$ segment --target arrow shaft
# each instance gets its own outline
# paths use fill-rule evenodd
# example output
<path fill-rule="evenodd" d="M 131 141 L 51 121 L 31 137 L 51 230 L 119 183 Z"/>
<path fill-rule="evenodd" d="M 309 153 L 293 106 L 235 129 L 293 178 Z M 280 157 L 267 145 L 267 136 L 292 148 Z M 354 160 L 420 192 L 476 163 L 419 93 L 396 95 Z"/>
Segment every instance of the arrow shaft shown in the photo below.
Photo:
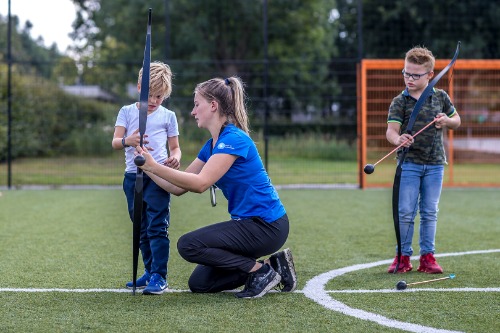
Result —
<path fill-rule="evenodd" d="M 443 280 L 450 279 L 450 277 L 443 277 L 445 278 L 441 278 L 429 280 L 417 282 L 412 283 L 408 283 L 407 286 L 414 285 L 422 284 L 432 282 Z"/>
<path fill-rule="evenodd" d="M 395 148 L 390 152 L 374 164 L 374 166 L 376 165 L 385 159 L 397 150 L 401 148 L 403 146 L 408 142 L 411 140 L 407 140 Z M 438 118 L 436 118 L 431 122 L 429 123 L 413 135 L 413 139 L 414 138 L 419 135 L 419 134 L 430 126 L 437 121 Z"/>

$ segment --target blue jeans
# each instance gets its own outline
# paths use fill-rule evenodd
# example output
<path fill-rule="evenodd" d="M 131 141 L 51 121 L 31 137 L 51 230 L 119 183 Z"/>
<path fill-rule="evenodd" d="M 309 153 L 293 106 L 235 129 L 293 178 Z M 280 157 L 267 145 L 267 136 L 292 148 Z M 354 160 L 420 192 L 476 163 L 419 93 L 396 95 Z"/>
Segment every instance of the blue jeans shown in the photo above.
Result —
<path fill-rule="evenodd" d="M 166 279 L 170 245 L 170 241 L 168 237 L 168 229 L 170 221 L 170 194 L 161 188 L 144 173 L 143 176 L 143 211 L 140 240 L 140 248 L 145 269 L 151 273 L 157 273 Z M 133 221 L 133 207 L 136 173 L 125 173 L 123 184 L 123 188 L 127 201 L 130 219 Z"/>
<path fill-rule="evenodd" d="M 402 168 L 401 181 L 399 199 L 399 212 L 402 254 L 408 256 L 413 255 L 412 241 L 414 230 L 414 220 L 418 209 L 420 213 L 420 232 L 419 237 L 420 255 L 435 252 L 435 239 L 439 201 L 441 193 L 444 171 L 444 165 L 424 165 L 404 162 Z"/>

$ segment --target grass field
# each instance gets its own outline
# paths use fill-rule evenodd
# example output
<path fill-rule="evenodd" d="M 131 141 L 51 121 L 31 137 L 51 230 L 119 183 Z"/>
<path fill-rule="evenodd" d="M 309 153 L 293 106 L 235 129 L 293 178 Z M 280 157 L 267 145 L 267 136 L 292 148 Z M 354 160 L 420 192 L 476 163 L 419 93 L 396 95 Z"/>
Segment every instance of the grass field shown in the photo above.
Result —
<path fill-rule="evenodd" d="M 0 280 L 1 332 L 385 332 L 417 331 L 434 332 L 498 332 L 499 304 L 500 236 L 500 191 L 496 189 L 445 189 L 442 195 L 437 237 L 437 254 L 451 254 L 437 259 L 446 271 L 444 275 L 457 274 L 455 279 L 426 284 L 404 291 L 394 291 L 395 284 L 403 279 L 409 283 L 437 277 L 413 271 L 404 275 L 387 274 L 388 261 L 393 258 L 395 238 L 392 224 L 389 189 L 352 190 L 280 190 L 280 195 L 287 208 L 291 223 L 291 233 L 286 246 L 292 249 L 299 280 L 298 290 L 293 293 L 270 293 L 259 299 L 246 300 L 236 299 L 232 292 L 204 295 L 187 292 L 187 280 L 194 266 L 180 258 L 176 250 L 177 239 L 187 231 L 227 218 L 226 205 L 220 194 L 217 208 L 210 207 L 208 193 L 173 197 L 170 233 L 171 249 L 169 268 L 169 282 L 172 292 L 159 296 L 132 295 L 122 289 L 131 276 L 131 223 L 128 219 L 123 191 L 109 190 L 78 190 L 2 191 L 0 198 Z M 403 323 L 402 329 L 391 328 L 383 325 L 397 321 Z M 414 242 L 415 256 L 418 252 L 417 232 Z M 357 309 L 358 316 L 349 315 L 351 309 Z M 379 324 L 372 318 L 383 318 Z M 46 289 L 59 288 L 56 292 Z M 484 253 L 472 252 L 492 250 Z"/>
<path fill-rule="evenodd" d="M 105 158 L 87 158 L 81 157 L 21 159 L 17 160 L 13 163 L 12 182 L 14 186 L 43 185 L 56 187 L 66 185 L 121 185 L 123 180 L 124 164 L 122 155 Z M 357 184 L 357 165 L 355 161 L 344 161 L 310 160 L 298 158 L 271 159 L 269 168 L 274 184 L 283 184 L 306 183 L 310 184 L 333 183 L 342 183 Z M 0 165 L 0 186 L 6 185 L 7 169 L 4 165 Z M 194 157 L 184 156 L 182 168 L 187 167 Z M 304 172 L 305 168 L 309 172 Z"/>
<path fill-rule="evenodd" d="M 124 163 L 122 153 L 124 152 L 119 151 L 108 157 L 68 157 L 46 158 L 27 158 L 15 160 L 12 164 L 12 184 L 14 188 L 37 185 L 57 187 L 68 185 L 120 185 L 123 179 Z M 359 173 L 356 160 L 348 161 L 321 159 L 311 159 L 304 157 L 275 157 L 270 158 L 268 169 L 274 185 L 299 184 L 349 184 L 355 186 L 359 184 Z M 500 179 L 498 175 L 498 164 L 454 164 L 454 179 L 450 179 L 450 166 L 446 167 L 444 182 L 453 186 L 470 186 L 474 187 L 487 186 L 500 187 Z M 366 176 L 366 183 L 368 187 L 390 186 L 393 182 L 395 167 L 393 160 L 376 166 L 375 174 Z M 4 162 L 0 167 L 0 188 L 7 186 L 7 168 Z M 194 157 L 184 154 L 181 169 L 186 167 Z"/>

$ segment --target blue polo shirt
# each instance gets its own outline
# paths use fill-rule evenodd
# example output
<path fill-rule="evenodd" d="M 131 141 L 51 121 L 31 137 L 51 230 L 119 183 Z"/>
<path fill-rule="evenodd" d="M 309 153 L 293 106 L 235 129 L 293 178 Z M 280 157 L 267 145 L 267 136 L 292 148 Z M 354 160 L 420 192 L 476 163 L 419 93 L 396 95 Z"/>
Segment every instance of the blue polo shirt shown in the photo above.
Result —
<path fill-rule="evenodd" d="M 230 154 L 238 157 L 228 171 L 216 182 L 216 186 L 220 189 L 228 201 L 228 211 L 232 219 L 241 219 L 253 217 L 260 217 L 265 221 L 270 223 L 278 219 L 284 215 L 286 211 L 265 169 L 255 144 L 251 138 L 243 131 L 232 124 L 228 124 L 224 129 L 220 135 L 211 154 Z M 199 152 L 198 157 L 200 160 L 206 163 L 210 157 L 212 139 L 209 139 Z"/>

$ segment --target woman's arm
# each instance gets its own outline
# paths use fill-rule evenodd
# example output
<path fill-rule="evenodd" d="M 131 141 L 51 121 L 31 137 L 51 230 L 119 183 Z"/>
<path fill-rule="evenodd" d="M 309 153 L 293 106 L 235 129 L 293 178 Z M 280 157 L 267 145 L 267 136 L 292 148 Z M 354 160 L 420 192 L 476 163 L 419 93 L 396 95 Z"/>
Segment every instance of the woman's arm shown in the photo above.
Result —
<path fill-rule="evenodd" d="M 146 161 L 141 168 L 145 171 L 153 174 L 184 190 L 197 193 L 202 193 L 222 177 L 229 169 L 238 156 L 228 154 L 214 154 L 205 164 L 197 159 L 184 171 L 176 170 L 162 165 L 156 162 L 147 151 L 148 150 L 137 146 L 137 151 L 145 157 Z"/>
<path fill-rule="evenodd" d="M 177 196 L 182 195 L 188 191 L 172 184 L 166 180 L 148 171 L 145 171 L 146 173 L 155 183 L 166 191 Z M 200 172 L 203 167 L 205 163 L 197 158 L 186 168 L 186 172 L 196 173 L 196 174 Z"/>
<path fill-rule="evenodd" d="M 187 192 L 187 191 L 172 184 L 162 178 L 159 177 L 149 172 L 145 171 L 146 174 L 159 186 L 166 191 L 174 195 L 179 196 L 180 196 Z"/>

